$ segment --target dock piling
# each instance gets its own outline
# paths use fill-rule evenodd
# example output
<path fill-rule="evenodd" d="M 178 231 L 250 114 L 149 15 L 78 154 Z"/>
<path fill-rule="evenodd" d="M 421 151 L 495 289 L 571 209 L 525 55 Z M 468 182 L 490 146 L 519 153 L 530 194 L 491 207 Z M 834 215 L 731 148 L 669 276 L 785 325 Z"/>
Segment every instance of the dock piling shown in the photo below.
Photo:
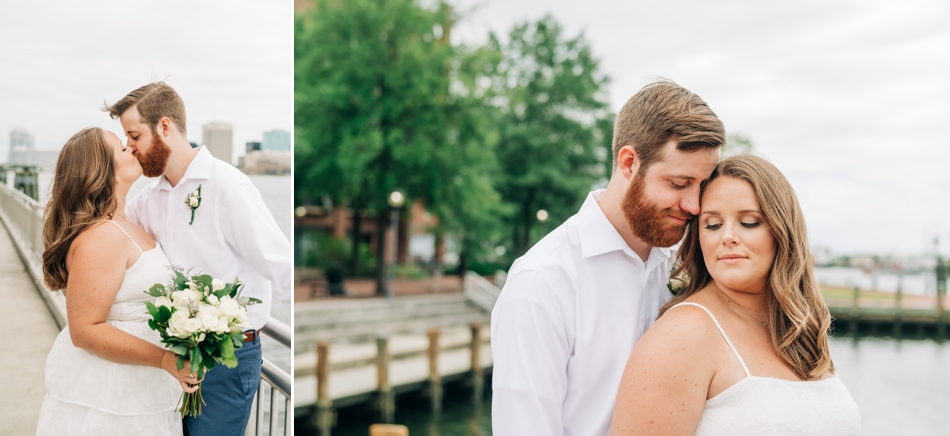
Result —
<path fill-rule="evenodd" d="M 317 400 L 316 404 L 317 412 L 315 415 L 315 426 L 318 430 L 321 436 L 330 436 L 332 428 L 334 424 L 334 413 L 328 387 L 329 377 L 329 343 L 320 340 L 317 344 L 317 364 L 316 368 L 317 388 Z"/>
<path fill-rule="evenodd" d="M 428 330 L 429 346 L 428 345 L 427 355 L 429 366 L 429 381 L 428 392 L 431 402 L 432 412 L 437 413 L 441 411 L 443 392 L 442 382 L 438 367 L 439 347 L 439 329 L 434 327 Z"/>
<path fill-rule="evenodd" d="M 389 379 L 389 369 L 391 361 L 388 344 L 388 336 L 384 334 L 377 334 L 377 358 L 376 358 L 378 382 L 378 404 L 381 417 L 384 423 L 391 424 L 395 422 L 395 397 Z"/>
<path fill-rule="evenodd" d="M 898 338 L 901 334 L 902 326 L 901 327 L 902 319 L 901 312 L 903 280 L 903 275 L 899 273 L 897 287 L 895 297 L 895 311 L 893 329 L 893 336 Z"/>
<path fill-rule="evenodd" d="M 481 323 L 474 322 L 470 324 L 471 332 L 471 341 L 470 345 L 471 353 L 471 379 L 473 391 L 473 404 L 481 404 L 482 396 L 484 385 L 484 372 L 481 366 L 480 352 L 481 346 Z"/>
<path fill-rule="evenodd" d="M 858 321 L 860 314 L 859 299 L 860 301 L 860 289 L 856 284 L 853 289 L 853 294 L 851 311 L 851 315 L 849 325 L 849 330 L 851 334 L 856 335 L 858 334 L 858 327 L 859 329 Z"/>

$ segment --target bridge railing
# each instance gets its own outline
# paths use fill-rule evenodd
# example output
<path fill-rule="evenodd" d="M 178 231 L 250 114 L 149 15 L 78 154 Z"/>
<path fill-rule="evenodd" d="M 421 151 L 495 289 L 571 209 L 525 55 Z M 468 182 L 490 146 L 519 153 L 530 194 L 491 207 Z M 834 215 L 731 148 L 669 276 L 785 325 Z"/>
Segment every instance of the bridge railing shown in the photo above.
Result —
<path fill-rule="evenodd" d="M 43 226 L 43 207 L 30 197 L 4 184 L 0 184 L 0 220 L 10 233 L 17 251 L 36 286 L 37 290 L 45 300 L 60 329 L 66 326 L 67 320 L 66 313 L 65 298 L 61 292 L 51 292 L 44 286 L 41 257 L 43 250 L 42 236 Z M 263 435 L 276 436 L 278 427 L 282 427 L 283 435 L 293 435 L 293 416 L 290 404 L 292 379 L 288 373 L 264 357 L 261 372 L 262 380 L 255 397 L 255 415 L 250 418 L 246 435 Z M 261 332 L 287 349 L 287 355 L 290 356 L 291 327 L 271 317 Z M 280 403 L 277 393 L 284 399 Z"/>

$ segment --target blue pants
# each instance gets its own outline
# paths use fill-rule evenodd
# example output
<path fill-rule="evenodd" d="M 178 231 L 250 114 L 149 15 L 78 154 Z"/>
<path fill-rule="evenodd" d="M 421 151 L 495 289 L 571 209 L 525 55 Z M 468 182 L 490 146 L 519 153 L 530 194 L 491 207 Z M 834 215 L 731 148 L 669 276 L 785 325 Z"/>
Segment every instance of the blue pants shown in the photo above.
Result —
<path fill-rule="evenodd" d="M 202 393 L 205 404 L 202 412 L 197 418 L 187 417 L 183 419 L 184 436 L 243 436 L 248 422 L 254 397 L 259 387 L 262 356 L 260 338 L 256 336 L 254 342 L 245 342 L 242 348 L 235 352 L 238 359 L 238 366 L 232 369 L 219 364 L 206 373 L 202 386 Z"/>

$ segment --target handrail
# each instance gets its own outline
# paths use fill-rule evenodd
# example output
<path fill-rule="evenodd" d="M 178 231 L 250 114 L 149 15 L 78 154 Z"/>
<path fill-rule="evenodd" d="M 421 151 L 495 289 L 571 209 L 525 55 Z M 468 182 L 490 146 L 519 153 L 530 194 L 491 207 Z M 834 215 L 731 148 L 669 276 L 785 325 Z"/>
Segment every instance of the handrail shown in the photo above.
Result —
<path fill-rule="evenodd" d="M 287 347 L 291 346 L 292 339 L 291 334 L 292 336 L 291 330 L 289 326 L 271 317 L 266 324 L 262 327 L 261 332 L 274 339 L 281 344 Z"/>
<path fill-rule="evenodd" d="M 501 292 L 499 288 L 475 272 L 469 271 L 465 273 L 463 285 L 463 293 L 467 298 L 487 311 L 491 312 Z"/>

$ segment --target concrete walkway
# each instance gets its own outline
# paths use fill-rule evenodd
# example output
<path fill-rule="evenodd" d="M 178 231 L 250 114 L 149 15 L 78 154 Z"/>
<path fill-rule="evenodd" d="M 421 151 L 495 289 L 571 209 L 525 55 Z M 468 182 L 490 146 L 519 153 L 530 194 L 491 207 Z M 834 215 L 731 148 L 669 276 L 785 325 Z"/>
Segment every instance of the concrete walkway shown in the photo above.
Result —
<path fill-rule="evenodd" d="M 38 414 L 45 394 L 44 373 L 46 359 L 56 337 L 60 331 L 48 308 L 26 270 L 4 225 L 0 222 L 0 309 L 0 381 L 0 435 L 35 435 Z"/>

